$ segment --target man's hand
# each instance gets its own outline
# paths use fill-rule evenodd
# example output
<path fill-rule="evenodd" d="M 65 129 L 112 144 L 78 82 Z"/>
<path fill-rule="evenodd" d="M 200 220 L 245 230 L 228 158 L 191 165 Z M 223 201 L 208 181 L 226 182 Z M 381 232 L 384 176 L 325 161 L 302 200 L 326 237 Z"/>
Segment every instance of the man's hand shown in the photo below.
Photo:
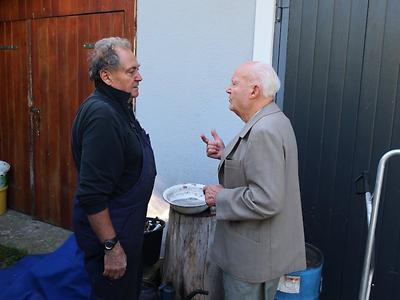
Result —
<path fill-rule="evenodd" d="M 208 185 L 203 188 L 203 192 L 205 196 L 205 200 L 208 206 L 215 206 L 216 204 L 216 200 L 218 192 L 222 190 L 224 186 L 220 185 Z"/>
<path fill-rule="evenodd" d="M 127 264 L 127 260 L 125 252 L 120 243 L 118 242 L 112 249 L 105 252 L 104 259 L 104 269 L 103 276 L 107 277 L 111 279 L 117 279 L 121 278 L 124 274 L 126 269 Z M 107 208 L 95 214 L 88 215 L 88 219 L 92 228 L 96 234 L 100 242 L 103 244 L 105 240 L 109 239 L 116 236 L 116 233 L 113 227 L 110 217 L 108 208 Z"/>
<path fill-rule="evenodd" d="M 209 140 L 203 133 L 201 136 L 202 141 L 206 144 L 207 144 L 206 151 L 207 156 L 211 158 L 217 159 L 221 159 L 225 146 L 222 139 L 219 136 L 216 131 L 215 129 L 211 130 L 211 136 L 212 134 L 214 140 Z"/>
<path fill-rule="evenodd" d="M 104 269 L 103 276 L 107 277 L 111 279 L 117 279 L 121 278 L 124 274 L 126 270 L 127 264 L 127 260 L 126 255 L 119 241 L 113 248 L 114 249 L 105 251 L 104 260 Z"/>

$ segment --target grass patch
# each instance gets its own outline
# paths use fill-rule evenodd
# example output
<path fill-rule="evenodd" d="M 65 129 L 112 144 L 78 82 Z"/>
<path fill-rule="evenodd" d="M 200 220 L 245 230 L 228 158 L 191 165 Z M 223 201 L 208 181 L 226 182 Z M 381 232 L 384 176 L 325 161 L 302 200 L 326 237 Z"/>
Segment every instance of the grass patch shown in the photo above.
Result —
<path fill-rule="evenodd" d="M 5 268 L 10 266 L 14 263 L 22 258 L 27 255 L 27 251 L 0 245 L 0 268 Z"/>

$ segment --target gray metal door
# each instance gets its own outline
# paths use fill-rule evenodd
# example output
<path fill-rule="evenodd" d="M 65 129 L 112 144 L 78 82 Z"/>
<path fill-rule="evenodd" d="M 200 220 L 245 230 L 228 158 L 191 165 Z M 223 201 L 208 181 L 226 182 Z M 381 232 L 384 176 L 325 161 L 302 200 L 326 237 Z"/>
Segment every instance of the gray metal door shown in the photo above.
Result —
<path fill-rule="evenodd" d="M 400 148 L 400 66 L 400 0 L 292 0 L 290 4 L 289 27 L 284 98 L 284 110 L 293 123 L 298 141 L 301 188 L 307 241 L 319 247 L 325 256 L 322 299 L 357 299 L 365 245 L 367 225 L 363 196 L 355 196 L 354 179 L 364 170 L 370 170 L 373 183 L 379 158 L 389 149 Z M 372 293 L 372 299 L 400 299 L 400 293 L 397 288 L 400 284 L 400 185 L 397 180 L 400 176 L 400 162 L 394 158 L 387 171 L 377 231 L 377 266 Z"/>
<path fill-rule="evenodd" d="M 289 22 L 289 8 L 290 0 L 277 0 L 276 5 L 276 14 L 275 19 L 274 38 L 273 59 L 272 64 L 278 75 L 281 81 L 281 88 L 278 92 L 276 96 L 276 103 L 280 106 L 281 110 L 283 106 L 283 102 L 285 79 L 286 62 L 287 46 L 288 28 Z"/>

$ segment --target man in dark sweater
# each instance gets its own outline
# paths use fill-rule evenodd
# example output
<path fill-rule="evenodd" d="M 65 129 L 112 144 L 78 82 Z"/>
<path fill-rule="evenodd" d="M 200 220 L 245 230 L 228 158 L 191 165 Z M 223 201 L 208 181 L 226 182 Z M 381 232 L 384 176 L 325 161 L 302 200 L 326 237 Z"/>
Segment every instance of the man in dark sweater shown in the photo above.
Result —
<path fill-rule="evenodd" d="M 74 204 L 74 229 L 78 244 L 85 254 L 85 266 L 92 284 L 92 299 L 134 299 L 138 297 L 141 278 L 141 261 L 144 226 L 148 202 L 151 196 L 156 173 L 154 158 L 149 138 L 136 119 L 130 105 L 132 98 L 139 95 L 138 87 L 142 78 L 139 72 L 139 65 L 131 49 L 131 45 L 127 39 L 112 37 L 100 40 L 96 44 L 89 65 L 89 77 L 94 81 L 96 89 L 81 105 L 75 118 L 72 130 L 72 151 L 78 173 L 78 181 Z"/>

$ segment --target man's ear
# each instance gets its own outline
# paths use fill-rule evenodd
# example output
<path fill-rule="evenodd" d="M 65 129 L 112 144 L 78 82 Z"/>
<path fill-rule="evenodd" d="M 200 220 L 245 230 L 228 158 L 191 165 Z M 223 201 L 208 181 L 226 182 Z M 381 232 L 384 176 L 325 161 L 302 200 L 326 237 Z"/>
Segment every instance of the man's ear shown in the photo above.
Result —
<path fill-rule="evenodd" d="M 260 86 L 258 85 L 253 85 L 250 95 L 251 100 L 252 99 L 256 98 L 260 95 L 261 91 Z"/>
<path fill-rule="evenodd" d="M 105 84 L 106 82 L 106 84 L 111 86 L 112 80 L 110 72 L 107 70 L 101 70 L 99 73 L 100 77 L 103 81 Z"/>

